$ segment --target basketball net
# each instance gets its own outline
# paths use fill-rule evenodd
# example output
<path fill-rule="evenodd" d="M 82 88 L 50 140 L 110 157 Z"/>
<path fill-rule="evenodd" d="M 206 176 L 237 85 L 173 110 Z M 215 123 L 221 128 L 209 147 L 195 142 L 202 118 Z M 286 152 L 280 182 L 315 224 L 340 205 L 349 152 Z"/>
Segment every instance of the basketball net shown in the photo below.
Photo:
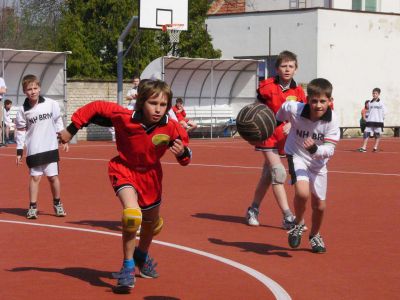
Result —
<path fill-rule="evenodd" d="M 166 24 L 162 26 L 162 31 L 168 33 L 171 46 L 171 48 L 168 53 L 168 56 L 177 56 L 177 44 L 179 43 L 179 39 L 181 31 L 183 30 L 184 24 Z"/>

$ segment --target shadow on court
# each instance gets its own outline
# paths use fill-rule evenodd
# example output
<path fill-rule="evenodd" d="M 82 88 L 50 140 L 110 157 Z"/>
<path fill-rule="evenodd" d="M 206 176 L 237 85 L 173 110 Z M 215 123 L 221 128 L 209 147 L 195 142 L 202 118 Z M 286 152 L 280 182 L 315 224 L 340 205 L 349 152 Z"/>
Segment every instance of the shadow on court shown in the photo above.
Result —
<path fill-rule="evenodd" d="M 21 208 L 0 208 L 0 213 L 12 214 L 13 215 L 21 216 L 25 217 L 27 212 L 27 209 Z"/>
<path fill-rule="evenodd" d="M 80 221 L 68 222 L 69 224 L 82 225 L 91 226 L 91 227 L 107 229 L 112 231 L 121 232 L 121 221 L 113 221 L 95 220 L 82 220 Z"/>
<path fill-rule="evenodd" d="M 102 271 L 86 268 L 79 267 L 61 268 L 51 268 L 29 267 L 20 267 L 12 269 L 7 271 L 14 272 L 20 272 L 33 271 L 53 273 L 57 273 L 76 278 L 81 280 L 87 282 L 93 286 L 113 288 L 111 284 L 105 282 L 100 278 L 112 278 L 111 272 Z"/>
<path fill-rule="evenodd" d="M 245 242 L 231 242 L 220 240 L 222 239 L 209 238 L 210 242 L 215 244 L 220 245 L 232 247 L 236 247 L 245 251 L 246 252 L 252 252 L 257 254 L 266 255 L 276 255 L 282 257 L 291 258 L 292 256 L 287 252 L 293 250 L 297 251 L 297 249 L 291 249 L 263 243 Z"/>
<path fill-rule="evenodd" d="M 219 221 L 233 223 L 237 223 L 247 225 L 245 218 L 246 217 L 227 215 L 221 215 L 209 213 L 197 213 L 193 215 L 192 216 L 192 217 L 204 219 L 207 219 Z M 259 227 L 273 228 L 276 229 L 283 229 L 280 227 L 270 225 L 260 224 Z"/>

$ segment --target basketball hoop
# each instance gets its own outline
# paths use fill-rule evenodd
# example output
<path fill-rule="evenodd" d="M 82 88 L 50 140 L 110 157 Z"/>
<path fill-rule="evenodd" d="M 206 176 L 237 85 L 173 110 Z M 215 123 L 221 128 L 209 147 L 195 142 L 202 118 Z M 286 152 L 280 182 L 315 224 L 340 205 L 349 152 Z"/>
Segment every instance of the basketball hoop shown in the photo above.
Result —
<path fill-rule="evenodd" d="M 162 31 L 168 33 L 171 46 L 171 49 L 168 53 L 169 56 L 174 55 L 172 56 L 176 56 L 177 52 L 176 46 L 179 42 L 179 40 L 180 34 L 184 27 L 184 24 L 166 24 L 162 25 Z"/>

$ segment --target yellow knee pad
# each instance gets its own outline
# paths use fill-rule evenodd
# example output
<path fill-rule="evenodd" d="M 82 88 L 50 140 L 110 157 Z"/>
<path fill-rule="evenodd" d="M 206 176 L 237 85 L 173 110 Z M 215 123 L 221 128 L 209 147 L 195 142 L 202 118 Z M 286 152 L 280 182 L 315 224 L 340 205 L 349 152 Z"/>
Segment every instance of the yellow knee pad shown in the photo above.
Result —
<path fill-rule="evenodd" d="M 138 208 L 127 208 L 123 210 L 122 221 L 122 230 L 125 232 L 134 233 L 138 230 L 142 223 L 142 214 L 140 209 Z"/>
<path fill-rule="evenodd" d="M 143 236 L 145 236 L 151 234 L 154 236 L 155 236 L 160 233 L 160 232 L 162 229 L 164 223 L 162 218 L 160 217 L 158 217 L 158 219 L 154 221 L 145 221 L 144 219 L 141 225 L 140 235 Z"/>

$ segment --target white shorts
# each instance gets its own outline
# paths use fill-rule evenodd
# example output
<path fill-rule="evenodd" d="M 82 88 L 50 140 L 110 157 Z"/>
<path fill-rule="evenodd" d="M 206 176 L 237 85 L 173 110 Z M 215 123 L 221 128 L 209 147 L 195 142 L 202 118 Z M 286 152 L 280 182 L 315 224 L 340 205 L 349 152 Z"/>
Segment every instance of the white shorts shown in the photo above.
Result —
<path fill-rule="evenodd" d="M 53 163 L 42 165 L 36 167 L 30 168 L 30 175 L 33 176 L 40 176 L 44 174 L 45 175 L 49 177 L 52 176 L 57 176 L 59 173 L 58 162 L 53 162 Z"/>
<path fill-rule="evenodd" d="M 366 127 L 364 131 L 364 132 L 369 133 L 378 134 L 378 135 L 382 133 L 382 128 L 380 127 Z"/>
<path fill-rule="evenodd" d="M 298 181 L 307 181 L 310 185 L 311 193 L 315 195 L 319 200 L 325 200 L 327 191 L 327 172 L 326 168 L 318 171 L 314 171 L 309 169 L 309 168 L 303 160 L 297 157 L 287 156 L 288 158 L 289 172 L 291 176 L 291 184 L 295 184 Z"/>

